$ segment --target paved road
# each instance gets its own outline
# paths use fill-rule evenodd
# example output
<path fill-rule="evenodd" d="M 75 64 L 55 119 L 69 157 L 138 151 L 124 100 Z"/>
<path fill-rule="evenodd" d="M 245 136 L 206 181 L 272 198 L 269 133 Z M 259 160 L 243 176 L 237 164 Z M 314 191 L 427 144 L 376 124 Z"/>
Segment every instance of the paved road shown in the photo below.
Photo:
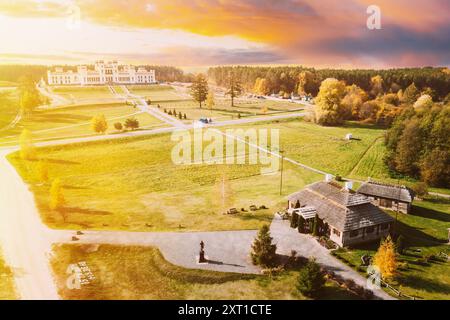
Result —
<path fill-rule="evenodd" d="M 56 291 L 48 262 L 47 255 L 50 251 L 51 243 L 47 237 L 49 230 L 41 222 L 35 205 L 33 196 L 26 185 L 5 157 L 8 151 L 0 151 L 0 240 L 7 264 L 13 268 L 17 289 L 22 299 L 59 299 Z"/>

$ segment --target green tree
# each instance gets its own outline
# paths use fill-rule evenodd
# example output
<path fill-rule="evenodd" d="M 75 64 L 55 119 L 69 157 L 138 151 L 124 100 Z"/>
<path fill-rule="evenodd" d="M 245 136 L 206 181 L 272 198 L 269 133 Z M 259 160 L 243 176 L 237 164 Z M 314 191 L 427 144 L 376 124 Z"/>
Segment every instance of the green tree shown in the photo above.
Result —
<path fill-rule="evenodd" d="M 319 265 L 314 261 L 316 260 L 312 259 L 300 270 L 297 280 L 297 284 L 296 287 L 299 292 L 308 297 L 317 297 L 324 286 L 326 282 L 324 275 Z"/>
<path fill-rule="evenodd" d="M 418 98 L 420 93 L 419 92 L 415 84 L 413 82 L 411 85 L 407 87 L 403 93 L 402 101 L 408 104 L 414 104 Z"/>
<path fill-rule="evenodd" d="M 443 150 L 439 148 L 435 148 L 423 159 L 420 165 L 421 177 L 424 182 L 430 185 L 435 186 L 450 186 L 450 153 L 447 148 L 447 150 Z"/>
<path fill-rule="evenodd" d="M 200 108 L 202 108 L 202 103 L 207 99 L 208 91 L 208 83 L 206 78 L 205 75 L 200 73 L 196 76 L 195 77 L 191 86 L 190 87 L 190 93 L 192 97 L 195 101 L 199 103 Z"/>
<path fill-rule="evenodd" d="M 319 124 L 324 125 L 337 125 L 342 123 L 345 115 L 345 109 L 342 104 L 342 100 L 345 94 L 345 84 L 337 79 L 332 78 L 328 78 L 322 82 L 320 88 L 319 93 L 316 99 L 316 106 L 315 110 L 316 116 L 316 120 Z"/>
<path fill-rule="evenodd" d="M 259 231 L 257 237 L 252 244 L 252 248 L 251 257 L 253 264 L 258 265 L 265 267 L 271 267 L 275 265 L 276 253 L 276 249 L 277 249 L 276 245 L 272 244 L 273 239 L 270 235 L 269 226 L 264 224 Z"/>
<path fill-rule="evenodd" d="M 138 120 L 134 118 L 127 118 L 124 125 L 127 129 L 135 130 L 139 128 L 139 124 L 140 125 Z"/>
<path fill-rule="evenodd" d="M 104 115 L 98 115 L 94 117 L 93 117 L 91 121 L 91 126 L 94 131 L 95 132 L 104 134 L 106 131 L 108 127 L 108 125 Z"/>
<path fill-rule="evenodd" d="M 234 73 L 232 71 L 229 77 L 228 89 L 226 93 L 226 94 L 230 96 L 231 100 L 231 106 L 234 107 L 234 99 L 238 97 L 243 93 L 243 89 L 240 81 Z"/>
<path fill-rule="evenodd" d="M 43 101 L 31 77 L 22 77 L 19 81 L 19 88 L 20 104 L 21 110 L 24 115 L 28 115 L 32 113 L 36 107 L 40 105 Z"/>

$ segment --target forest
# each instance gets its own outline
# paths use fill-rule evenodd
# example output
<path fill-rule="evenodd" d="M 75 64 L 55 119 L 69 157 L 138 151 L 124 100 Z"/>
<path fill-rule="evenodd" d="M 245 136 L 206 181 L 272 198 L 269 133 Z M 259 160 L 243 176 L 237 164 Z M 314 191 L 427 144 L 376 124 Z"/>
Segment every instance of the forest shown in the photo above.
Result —
<path fill-rule="evenodd" d="M 335 78 L 343 81 L 348 85 L 356 85 L 367 92 L 371 89 L 371 79 L 376 76 L 380 76 L 383 80 L 382 89 L 384 93 L 388 93 L 392 92 L 397 93 L 400 89 L 404 90 L 413 83 L 419 91 L 429 90 L 434 101 L 439 101 L 445 98 L 449 91 L 450 85 L 450 70 L 447 68 L 436 68 L 432 67 L 416 68 L 389 69 L 383 70 L 361 69 L 342 70 L 338 69 L 322 69 L 306 68 L 299 66 L 261 67 L 239 66 L 224 66 L 209 68 L 208 73 L 210 80 L 220 86 L 226 86 L 231 72 L 240 80 L 243 87 L 248 91 L 252 91 L 258 78 L 266 80 L 265 94 L 277 93 L 281 92 L 286 93 L 297 93 L 302 91 L 313 96 L 317 96 L 322 81 L 328 78 Z M 299 83 L 305 82 L 304 86 L 299 88 Z"/>

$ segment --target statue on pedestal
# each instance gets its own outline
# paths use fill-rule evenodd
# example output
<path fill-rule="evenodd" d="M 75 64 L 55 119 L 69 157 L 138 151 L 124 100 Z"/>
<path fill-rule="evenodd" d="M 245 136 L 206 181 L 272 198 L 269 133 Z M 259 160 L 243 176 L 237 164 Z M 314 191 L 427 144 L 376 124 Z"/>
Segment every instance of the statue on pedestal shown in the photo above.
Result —
<path fill-rule="evenodd" d="M 205 257 L 205 253 L 204 248 L 205 245 L 203 241 L 201 241 L 200 244 L 199 262 L 199 263 L 203 263 L 207 262 L 207 261 Z"/>

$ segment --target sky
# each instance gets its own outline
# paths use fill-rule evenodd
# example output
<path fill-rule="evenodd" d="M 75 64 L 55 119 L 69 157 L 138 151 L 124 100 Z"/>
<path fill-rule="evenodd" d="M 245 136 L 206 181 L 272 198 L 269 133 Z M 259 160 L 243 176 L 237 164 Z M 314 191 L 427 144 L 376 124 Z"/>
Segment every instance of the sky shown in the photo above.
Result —
<path fill-rule="evenodd" d="M 378 68 L 434 66 L 450 66 L 450 1 L 444 0 L 198 0 L 0 0 L 0 63 L 49 64 L 68 64 L 89 63 L 99 59 L 112 59 L 135 64 L 159 64 L 193 68 L 220 65 L 264 65 L 297 64 L 321 68 Z M 369 29 L 366 22 L 371 14 L 366 9 L 371 5 L 376 5 L 380 10 L 381 29 Z"/>

